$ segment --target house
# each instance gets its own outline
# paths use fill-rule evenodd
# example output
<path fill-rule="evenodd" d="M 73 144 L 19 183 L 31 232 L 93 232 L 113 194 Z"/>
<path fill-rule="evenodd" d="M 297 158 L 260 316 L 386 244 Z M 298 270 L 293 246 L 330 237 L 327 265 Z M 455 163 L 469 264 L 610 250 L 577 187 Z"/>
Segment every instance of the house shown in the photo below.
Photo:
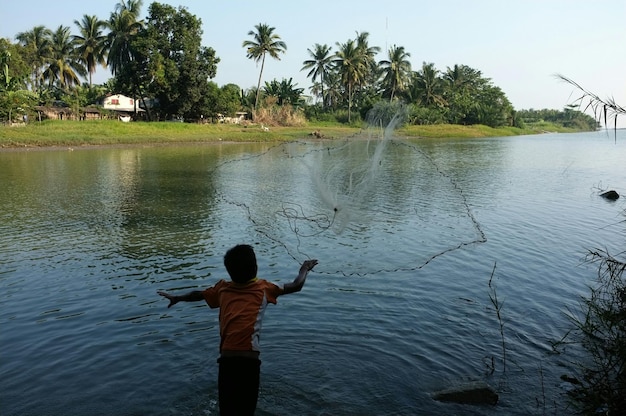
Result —
<path fill-rule="evenodd" d="M 121 94 L 116 94 L 114 95 L 110 95 L 104 98 L 103 102 L 103 106 L 105 110 L 109 110 L 116 111 L 120 113 L 127 113 L 144 112 L 145 110 L 140 107 L 138 102 L 132 98 L 125 96 Z"/>
<path fill-rule="evenodd" d="M 57 106 L 36 106 L 35 109 L 37 111 L 39 120 L 43 119 L 58 120 L 75 120 L 76 118 L 75 114 L 69 107 L 56 105 Z"/>
<path fill-rule="evenodd" d="M 93 106 L 88 106 L 90 107 L 84 107 L 82 110 L 82 115 L 83 113 L 82 119 L 85 120 L 98 120 L 103 118 L 103 116 L 98 108 Z"/>
<path fill-rule="evenodd" d="M 55 102 L 55 105 L 49 106 L 38 106 L 34 107 L 38 114 L 39 120 L 45 119 L 56 120 L 95 120 L 102 119 L 103 115 L 98 108 L 93 106 L 80 108 L 77 116 L 76 110 L 69 107 Z"/>
<path fill-rule="evenodd" d="M 219 113 L 217 114 L 219 123 L 234 124 L 240 124 L 247 119 L 247 113 L 245 112 L 236 112 L 234 117 L 225 117 L 223 114 Z"/>

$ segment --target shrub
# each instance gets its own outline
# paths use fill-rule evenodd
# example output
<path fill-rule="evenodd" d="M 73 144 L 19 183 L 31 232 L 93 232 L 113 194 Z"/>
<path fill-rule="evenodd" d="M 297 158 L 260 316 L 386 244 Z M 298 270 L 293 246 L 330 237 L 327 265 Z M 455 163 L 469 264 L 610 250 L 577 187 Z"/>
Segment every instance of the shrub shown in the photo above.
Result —
<path fill-rule="evenodd" d="M 255 122 L 265 124 L 271 126 L 302 126 L 306 125 L 306 120 L 304 113 L 301 109 L 297 109 L 290 105 L 284 105 L 280 106 L 276 105 L 270 105 L 260 108 L 256 113 L 254 119 Z"/>
<path fill-rule="evenodd" d="M 570 392 L 571 398 L 583 414 L 621 414 L 626 408 L 626 284 L 624 277 L 626 262 L 616 259 L 603 249 L 589 252 L 587 261 L 599 263 L 597 285 L 591 288 L 590 296 L 581 300 L 581 316 L 573 316 L 576 342 L 580 344 L 586 352 L 589 359 L 586 363 L 579 363 L 580 374 Z"/>

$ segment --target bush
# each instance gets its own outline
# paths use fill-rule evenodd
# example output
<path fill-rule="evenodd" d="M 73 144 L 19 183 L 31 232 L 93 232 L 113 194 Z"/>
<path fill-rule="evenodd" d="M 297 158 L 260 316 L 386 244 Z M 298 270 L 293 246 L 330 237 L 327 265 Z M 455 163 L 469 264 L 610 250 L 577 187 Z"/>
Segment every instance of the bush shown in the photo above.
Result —
<path fill-rule="evenodd" d="M 408 116 L 408 120 L 409 124 L 418 125 L 422 125 L 443 124 L 447 122 L 445 115 L 442 110 L 425 107 L 415 106 L 411 106 L 410 111 Z"/>
<path fill-rule="evenodd" d="M 306 125 L 306 120 L 304 113 L 301 109 L 297 109 L 290 105 L 284 105 L 280 106 L 276 105 L 268 105 L 257 110 L 254 119 L 255 122 L 265 124 L 271 126 L 286 126 L 293 127 Z"/>
<path fill-rule="evenodd" d="M 599 263 L 598 281 L 596 287 L 591 288 L 590 297 L 581 299 L 581 308 L 582 316 L 572 317 L 575 327 L 576 342 L 583 347 L 589 358 L 588 362 L 579 364 L 580 373 L 574 384 L 574 388 L 570 392 L 571 398 L 583 414 L 602 414 L 613 415 L 622 414 L 626 408 L 626 283 L 623 275 L 626 268 L 626 262 L 614 258 L 607 251 L 597 250 L 589 252 L 588 261 Z"/>
<path fill-rule="evenodd" d="M 399 122 L 395 127 L 399 127 L 406 122 L 408 114 L 408 108 L 398 101 L 390 102 L 385 100 L 376 102 L 367 114 L 367 120 L 368 124 L 372 125 L 385 127 L 385 126 L 389 125 L 393 118 L 397 116 L 399 117 Z"/>

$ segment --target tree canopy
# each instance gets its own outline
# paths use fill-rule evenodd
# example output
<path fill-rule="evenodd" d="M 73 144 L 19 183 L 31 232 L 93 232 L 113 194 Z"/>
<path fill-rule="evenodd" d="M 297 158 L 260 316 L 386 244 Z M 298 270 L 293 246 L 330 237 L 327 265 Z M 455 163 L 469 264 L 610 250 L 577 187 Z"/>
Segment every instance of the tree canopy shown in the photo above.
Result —
<path fill-rule="evenodd" d="M 293 82 L 293 74 L 262 83 L 266 55 L 278 61 L 287 51 L 287 44 L 272 26 L 266 23 L 256 24 L 241 43 L 247 57 L 260 65 L 256 87 L 245 89 L 233 84 L 219 86 L 210 81 L 218 74 L 220 59 L 213 48 L 202 44 L 202 21 L 186 8 L 153 2 L 148 6 L 146 17 L 142 19 L 143 0 L 119 0 L 107 19 L 101 20 L 96 16 L 85 14 L 73 21 L 75 32 L 64 25 L 52 30 L 40 25 L 16 35 L 14 43 L 7 39 L 0 40 L 0 94 L 5 94 L 2 117 L 8 117 L 8 106 L 27 112 L 36 104 L 50 104 L 56 102 L 94 104 L 101 102 L 105 94 L 125 94 L 146 109 L 149 119 L 166 120 L 173 118 L 195 120 L 222 114 L 230 115 L 243 110 L 253 115 L 263 106 L 291 107 L 295 111 L 304 108 L 308 115 L 341 121 L 360 123 L 378 102 L 401 103 L 407 108 L 408 122 L 415 124 L 449 123 L 454 124 L 484 124 L 490 126 L 519 126 L 536 119 L 560 121 L 565 127 L 591 129 L 597 127 L 572 107 L 554 111 L 559 115 L 549 118 L 532 110 L 516 111 L 504 92 L 479 70 L 462 64 L 442 69 L 426 61 L 414 69 L 411 60 L 412 54 L 401 45 L 394 45 L 384 52 L 384 59 L 376 59 L 382 48 L 370 44 L 369 31 L 356 32 L 354 38 L 336 41 L 334 47 L 318 43 L 309 48 L 301 69 L 311 81 L 310 96 Z M 113 77 L 103 85 L 93 85 L 92 78 L 98 67 L 105 67 Z"/>

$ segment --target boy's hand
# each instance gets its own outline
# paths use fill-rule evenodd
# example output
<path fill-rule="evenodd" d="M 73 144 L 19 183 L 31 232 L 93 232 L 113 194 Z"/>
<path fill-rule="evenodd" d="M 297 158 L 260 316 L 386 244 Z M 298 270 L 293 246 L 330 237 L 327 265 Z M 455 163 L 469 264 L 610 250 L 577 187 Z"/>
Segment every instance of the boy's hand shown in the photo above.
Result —
<path fill-rule="evenodd" d="M 161 291 L 157 291 L 158 294 L 168 299 L 170 302 L 168 306 L 168 308 L 172 307 L 174 305 L 179 301 L 177 297 L 173 295 L 171 295 L 165 292 Z"/>
<path fill-rule="evenodd" d="M 310 259 L 303 262 L 299 270 L 299 274 L 298 275 L 293 282 L 285 283 L 283 287 L 284 291 L 284 294 L 299 292 L 302 288 L 305 282 L 308 272 L 312 270 L 318 263 L 318 260 L 314 259 Z"/>
<path fill-rule="evenodd" d="M 308 271 L 312 270 L 318 263 L 318 260 L 314 259 L 310 259 L 312 260 L 305 260 L 302 265 L 301 267 L 301 271 Z"/>

